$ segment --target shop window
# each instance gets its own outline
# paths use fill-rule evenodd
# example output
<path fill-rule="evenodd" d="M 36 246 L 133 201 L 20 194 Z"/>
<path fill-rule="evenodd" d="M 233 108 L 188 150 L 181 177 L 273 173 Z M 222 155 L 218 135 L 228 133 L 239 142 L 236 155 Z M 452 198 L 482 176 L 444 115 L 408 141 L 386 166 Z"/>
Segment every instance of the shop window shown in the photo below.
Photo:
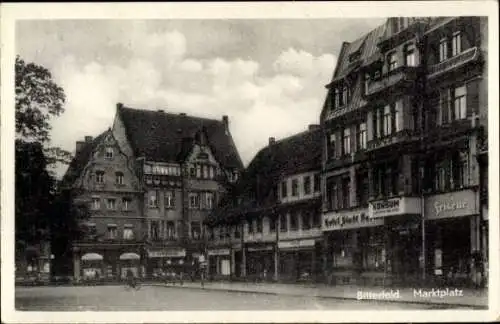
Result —
<path fill-rule="evenodd" d="M 107 209 L 112 210 L 116 209 L 116 199 L 112 198 L 108 198 L 107 200 L 106 198 L 106 205 Z"/>
<path fill-rule="evenodd" d="M 128 211 L 130 210 L 131 202 L 131 198 L 125 197 L 126 198 L 122 198 L 122 210 L 124 211 Z"/>
<path fill-rule="evenodd" d="M 304 193 L 305 195 L 309 195 L 311 192 L 311 177 L 309 176 L 305 176 L 303 177 Z"/>
<path fill-rule="evenodd" d="M 101 208 L 100 202 L 101 202 L 100 198 L 98 197 L 92 197 L 92 209 L 95 210 L 100 210 Z"/>
<path fill-rule="evenodd" d="M 104 182 L 104 171 L 96 171 L 96 183 L 101 184 L 105 183 Z"/>
<path fill-rule="evenodd" d="M 367 148 L 367 135 L 366 122 L 365 124 L 364 122 L 357 125 L 357 132 L 356 136 L 357 138 L 356 140 L 357 150 L 363 150 Z"/>
<path fill-rule="evenodd" d="M 114 153 L 114 149 L 111 147 L 106 147 L 105 152 L 105 158 L 108 159 L 113 159 Z"/>
<path fill-rule="evenodd" d="M 115 173 L 116 179 L 116 181 L 115 181 L 117 185 L 123 185 L 124 183 L 124 174 L 121 172 L 117 172 Z"/>
<path fill-rule="evenodd" d="M 405 47 L 405 65 L 411 67 L 417 66 L 416 57 L 416 51 L 415 46 L 414 44 L 410 44 Z"/>
<path fill-rule="evenodd" d="M 397 54 L 395 52 L 388 54 L 388 71 L 392 71 L 396 69 L 397 67 Z"/>
<path fill-rule="evenodd" d="M 288 231 L 287 216 L 286 214 L 281 214 L 280 217 L 280 232 L 286 232 Z"/>
<path fill-rule="evenodd" d="M 144 164 L 144 172 L 145 174 L 149 174 L 152 173 L 152 166 L 149 164 Z"/>
<path fill-rule="evenodd" d="M 439 49 L 439 61 L 441 62 L 445 61 L 448 57 L 448 40 L 445 38 L 444 38 L 440 40 Z"/>
<path fill-rule="evenodd" d="M 150 190 L 148 193 L 148 204 L 150 208 L 158 208 L 158 191 L 154 190 Z"/>
<path fill-rule="evenodd" d="M 167 225 L 166 230 L 167 231 L 166 236 L 167 234 L 167 239 L 172 240 L 176 238 L 176 234 L 175 223 L 172 221 L 167 221 Z"/>
<path fill-rule="evenodd" d="M 356 233 L 353 231 L 346 231 L 338 234 L 340 236 L 336 241 L 336 243 L 333 248 L 333 266 L 336 268 L 347 268 L 352 267 L 353 263 L 353 235 Z"/>
<path fill-rule="evenodd" d="M 173 190 L 169 190 L 165 192 L 165 199 L 164 204 L 165 202 L 165 208 L 175 208 L 175 199 L 174 194 L 175 194 Z"/>
<path fill-rule="evenodd" d="M 190 194 L 189 192 L 189 208 L 192 209 L 199 209 L 200 207 L 200 198 L 199 193 L 195 193 L 191 192 Z"/>
<path fill-rule="evenodd" d="M 130 224 L 125 224 L 124 226 L 123 235 L 123 239 L 126 240 L 133 240 L 134 238 L 133 226 Z"/>
<path fill-rule="evenodd" d="M 291 211 L 290 214 L 290 230 L 293 231 L 297 231 L 298 229 L 298 213 L 295 211 Z"/>
<path fill-rule="evenodd" d="M 117 227 L 116 224 L 108 224 L 107 227 L 108 233 L 108 238 L 111 239 L 116 239 L 118 235 Z"/>
<path fill-rule="evenodd" d="M 298 197 L 298 179 L 293 179 L 292 182 L 292 196 L 296 197 L 297 195 Z"/>
<path fill-rule="evenodd" d="M 363 264 L 363 268 L 367 270 L 372 270 L 379 271 L 384 269 L 386 258 L 385 252 L 383 231 L 379 228 L 375 227 L 366 229 L 363 233 L 367 236 L 366 243 L 364 251 Z"/>
<path fill-rule="evenodd" d="M 286 198 L 287 196 L 287 182 L 285 181 L 284 180 L 281 184 L 281 196 L 282 198 Z"/>
<path fill-rule="evenodd" d="M 318 173 L 314 175 L 314 192 L 320 192 L 321 183 L 320 174 Z"/>
<path fill-rule="evenodd" d="M 192 239 L 197 240 L 201 239 L 201 226 L 200 222 L 196 221 L 192 221 L 194 222 L 191 222 L 191 235 Z"/>
<path fill-rule="evenodd" d="M 327 152 L 329 160 L 330 159 L 332 159 L 336 157 L 336 135 L 333 133 L 328 136 L 328 152 Z"/>
<path fill-rule="evenodd" d="M 455 56 L 461 53 L 462 52 L 461 45 L 461 33 L 459 32 L 454 32 L 452 38 L 452 56 Z"/>

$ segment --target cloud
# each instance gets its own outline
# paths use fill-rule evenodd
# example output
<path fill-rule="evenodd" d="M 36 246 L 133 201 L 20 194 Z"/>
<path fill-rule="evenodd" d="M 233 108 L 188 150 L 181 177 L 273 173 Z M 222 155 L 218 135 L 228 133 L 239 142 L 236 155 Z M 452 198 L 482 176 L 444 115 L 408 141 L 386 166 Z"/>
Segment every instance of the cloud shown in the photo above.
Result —
<path fill-rule="evenodd" d="M 324 85 L 328 82 L 337 59 L 331 54 L 314 55 L 302 49 L 288 48 L 271 59 L 271 70 L 264 71 L 262 67 L 265 63 L 243 58 L 227 59 L 221 56 L 201 59 L 188 56 L 187 49 L 188 41 L 182 33 L 176 30 L 163 32 L 150 32 L 143 23 L 135 23 L 133 32 L 113 41 L 111 46 L 118 46 L 128 54 L 115 61 L 109 60 L 92 61 L 82 64 L 74 55 L 67 55 L 56 64 L 53 72 L 68 96 L 66 112 L 54 122 L 52 136 L 54 144 L 70 150 L 74 150 L 74 142 L 86 135 L 96 136 L 112 124 L 117 102 L 148 109 L 157 109 L 161 107 L 169 111 L 220 119 L 222 115 L 229 115 L 232 134 L 245 164 L 249 163 L 258 150 L 268 144 L 268 137 L 273 136 L 278 139 L 305 130 L 310 123 L 317 123 L 325 94 Z"/>

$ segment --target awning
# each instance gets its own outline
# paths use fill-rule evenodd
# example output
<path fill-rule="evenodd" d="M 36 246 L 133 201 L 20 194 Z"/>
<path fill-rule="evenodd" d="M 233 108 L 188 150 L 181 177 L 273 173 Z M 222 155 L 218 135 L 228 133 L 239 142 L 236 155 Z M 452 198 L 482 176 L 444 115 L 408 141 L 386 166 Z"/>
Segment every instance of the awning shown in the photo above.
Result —
<path fill-rule="evenodd" d="M 124 253 L 120 255 L 119 259 L 122 260 L 140 260 L 140 256 L 138 254 L 134 253 Z"/>
<path fill-rule="evenodd" d="M 97 253 L 86 253 L 80 258 L 84 261 L 98 261 L 103 260 L 103 256 Z"/>

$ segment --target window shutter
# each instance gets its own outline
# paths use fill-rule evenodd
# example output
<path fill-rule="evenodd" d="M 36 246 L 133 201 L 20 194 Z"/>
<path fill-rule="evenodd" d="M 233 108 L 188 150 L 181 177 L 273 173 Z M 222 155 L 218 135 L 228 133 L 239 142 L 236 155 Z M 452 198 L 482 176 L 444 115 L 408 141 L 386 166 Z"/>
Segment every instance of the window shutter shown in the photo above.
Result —
<path fill-rule="evenodd" d="M 471 81 L 467 83 L 466 88 L 467 93 L 466 95 L 467 117 L 471 117 L 474 113 L 478 113 L 479 111 L 479 81 L 481 81 L 477 79 Z"/>

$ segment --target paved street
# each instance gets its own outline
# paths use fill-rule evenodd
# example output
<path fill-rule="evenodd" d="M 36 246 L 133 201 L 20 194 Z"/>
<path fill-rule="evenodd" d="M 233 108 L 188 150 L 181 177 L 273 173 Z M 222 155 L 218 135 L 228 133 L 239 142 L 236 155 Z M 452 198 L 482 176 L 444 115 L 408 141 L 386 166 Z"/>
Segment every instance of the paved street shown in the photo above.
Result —
<path fill-rule="evenodd" d="M 123 286 L 37 287 L 17 287 L 15 301 L 17 310 L 50 311 L 160 311 L 193 310 L 373 310 L 404 310 L 441 309 L 445 306 L 384 302 L 348 300 L 302 296 L 272 295 L 268 294 L 192 289 L 178 287 L 152 286 L 147 285 L 138 290 L 128 290 Z"/>

